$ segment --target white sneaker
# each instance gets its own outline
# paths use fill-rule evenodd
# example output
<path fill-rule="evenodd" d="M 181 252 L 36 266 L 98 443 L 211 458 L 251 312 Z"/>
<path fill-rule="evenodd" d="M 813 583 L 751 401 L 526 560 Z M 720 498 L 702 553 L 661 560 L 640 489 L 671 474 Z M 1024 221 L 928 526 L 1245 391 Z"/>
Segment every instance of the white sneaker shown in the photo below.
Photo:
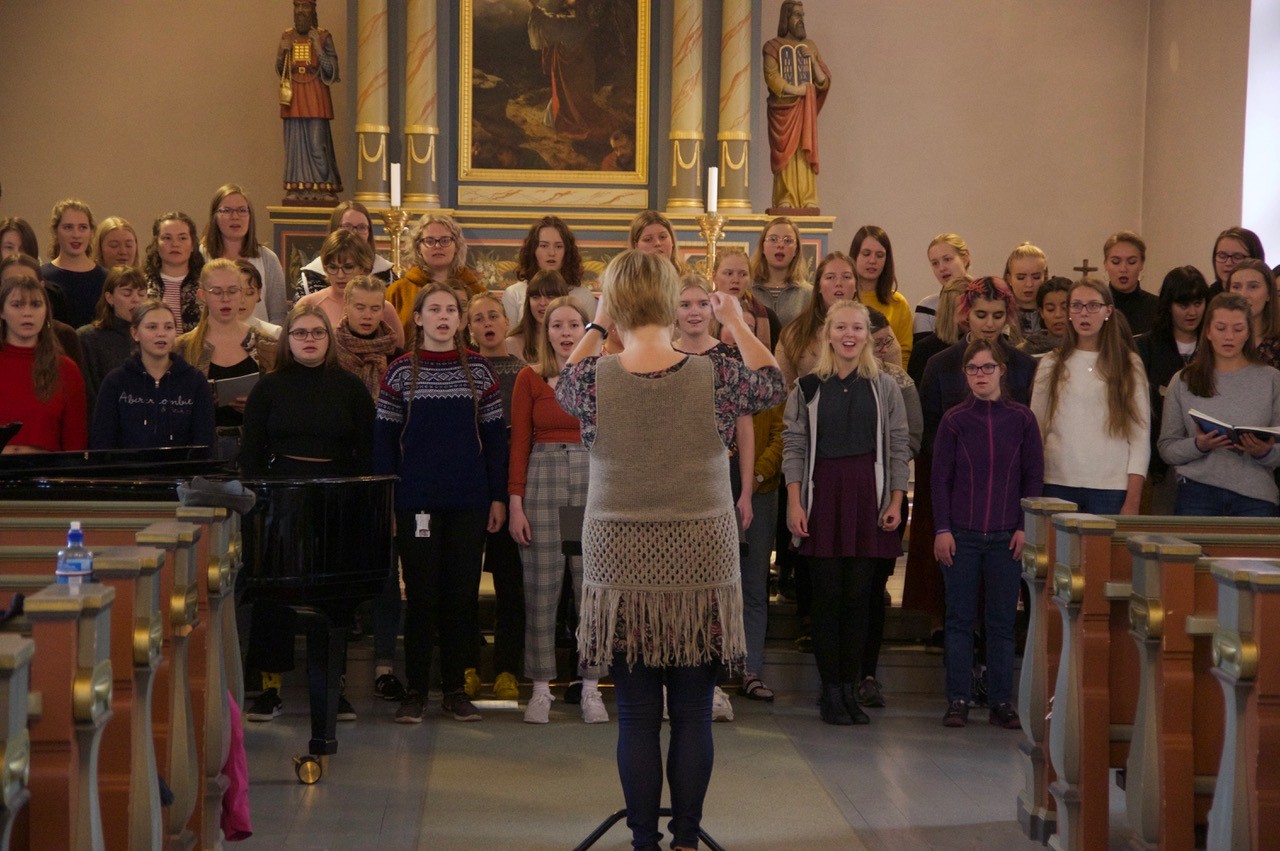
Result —
<path fill-rule="evenodd" d="M 542 692 L 534 692 L 527 704 L 523 719 L 525 723 L 538 724 L 549 724 L 549 712 L 553 697 L 550 693 Z"/>
<path fill-rule="evenodd" d="M 712 722 L 729 722 L 733 721 L 734 715 L 728 694 L 718 686 L 714 688 L 712 711 Z"/>
<path fill-rule="evenodd" d="M 583 721 L 589 724 L 606 723 L 610 720 L 599 689 L 591 689 L 583 688 L 581 700 L 581 710 Z"/>

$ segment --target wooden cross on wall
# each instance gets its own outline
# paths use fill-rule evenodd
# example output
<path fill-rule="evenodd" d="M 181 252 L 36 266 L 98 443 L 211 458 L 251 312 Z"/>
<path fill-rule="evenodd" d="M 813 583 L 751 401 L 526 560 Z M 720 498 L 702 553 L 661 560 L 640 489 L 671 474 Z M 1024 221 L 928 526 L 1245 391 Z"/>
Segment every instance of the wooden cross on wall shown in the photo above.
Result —
<path fill-rule="evenodd" d="M 1074 270 L 1080 272 L 1082 277 L 1086 277 L 1093 271 L 1097 271 L 1099 267 L 1091 266 L 1087 258 L 1085 258 L 1080 266 L 1073 267 Z"/>

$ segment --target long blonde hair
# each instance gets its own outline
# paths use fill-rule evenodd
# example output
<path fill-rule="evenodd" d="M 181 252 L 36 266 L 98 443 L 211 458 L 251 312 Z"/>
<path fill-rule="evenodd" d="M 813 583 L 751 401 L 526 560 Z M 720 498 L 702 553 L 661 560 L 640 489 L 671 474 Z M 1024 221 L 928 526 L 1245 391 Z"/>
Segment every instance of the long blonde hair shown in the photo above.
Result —
<path fill-rule="evenodd" d="M 417 246 L 427 227 L 433 224 L 441 225 L 448 230 L 454 242 L 455 255 L 447 273 L 450 278 L 458 277 L 458 273 L 465 267 L 467 248 L 467 244 L 461 228 L 451 216 L 439 213 L 425 213 L 411 228 L 402 251 L 402 261 L 406 267 L 416 267 L 425 270 L 425 265 Z"/>
<path fill-rule="evenodd" d="M 191 363 L 195 363 L 199 359 L 207 337 L 209 322 L 209 309 L 207 301 L 201 306 L 200 320 L 186 337 L 186 342 L 181 351 L 184 359 Z M 202 267 L 199 278 L 200 289 L 204 290 L 213 274 L 220 272 L 231 272 L 235 277 L 236 284 L 240 285 L 240 269 L 236 262 L 226 258 L 218 257 L 206 262 Z"/>
<path fill-rule="evenodd" d="M 834 318 L 840 311 L 851 310 L 862 318 L 867 331 L 866 340 L 856 363 L 856 372 L 860 377 L 870 379 L 879 374 L 880 366 L 874 354 L 874 347 L 871 337 L 869 309 L 862 303 L 845 299 L 837 301 L 827 309 L 821 328 L 822 338 L 818 347 L 818 358 L 813 374 L 823 381 L 837 373 L 837 362 L 830 340 L 830 333 Z"/>
<path fill-rule="evenodd" d="M 549 320 L 555 310 L 567 307 L 575 310 L 581 318 L 584 325 L 589 322 L 589 318 L 580 306 L 568 296 L 560 296 L 548 304 L 544 320 L 538 332 L 536 361 L 529 362 L 536 372 L 545 379 L 558 374 L 559 370 L 556 356 L 549 339 Z"/>
<path fill-rule="evenodd" d="M 112 216 L 103 220 L 98 224 L 91 241 L 90 257 L 98 266 L 105 266 L 102 253 L 102 245 L 107 235 L 116 230 L 125 230 L 134 237 L 135 243 L 134 260 L 130 267 L 140 269 L 143 250 L 137 232 L 129 222 L 122 217 Z"/>
<path fill-rule="evenodd" d="M 954 278 L 941 289 L 935 318 L 934 334 L 944 343 L 953 344 L 959 341 L 961 328 L 958 315 L 959 302 L 971 279 L 967 277 Z"/>
<path fill-rule="evenodd" d="M 781 215 L 772 219 L 764 225 L 749 260 L 751 280 L 756 283 L 767 282 L 769 278 L 769 269 L 764 257 L 764 249 L 766 236 L 769 230 L 778 225 L 787 225 L 791 230 L 796 252 L 787 268 L 787 282 L 796 285 L 803 285 L 806 272 L 799 229 L 791 219 Z"/>

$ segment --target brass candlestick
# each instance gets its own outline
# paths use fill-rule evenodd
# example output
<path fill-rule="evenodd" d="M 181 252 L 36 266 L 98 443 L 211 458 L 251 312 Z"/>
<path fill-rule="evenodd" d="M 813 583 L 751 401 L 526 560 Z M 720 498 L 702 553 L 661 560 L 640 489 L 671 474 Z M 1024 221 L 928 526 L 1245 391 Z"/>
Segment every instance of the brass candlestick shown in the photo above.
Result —
<path fill-rule="evenodd" d="M 401 244 L 405 228 L 409 215 L 401 206 L 387 208 L 381 211 L 387 233 L 391 241 L 393 272 L 396 279 L 404 278 L 404 270 L 402 264 L 402 255 Z"/>
<path fill-rule="evenodd" d="M 700 235 L 706 244 L 706 253 L 704 258 L 698 266 L 699 271 L 707 280 L 712 278 L 717 252 L 717 243 L 721 240 L 726 219 L 720 214 L 712 212 L 696 216 L 694 220 L 698 221 Z"/>

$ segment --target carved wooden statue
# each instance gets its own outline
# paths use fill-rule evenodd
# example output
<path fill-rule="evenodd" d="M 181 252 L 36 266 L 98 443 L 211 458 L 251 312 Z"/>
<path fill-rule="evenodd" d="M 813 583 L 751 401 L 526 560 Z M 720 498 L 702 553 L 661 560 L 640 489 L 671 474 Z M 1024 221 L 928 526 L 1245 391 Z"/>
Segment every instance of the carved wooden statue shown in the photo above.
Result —
<path fill-rule="evenodd" d="M 822 60 L 816 45 L 806 34 L 803 3 L 798 0 L 785 0 L 781 7 L 777 37 L 766 42 L 763 48 L 765 81 L 768 89 L 768 127 L 771 167 L 774 177 L 770 215 L 815 215 L 819 212 L 816 179 L 819 168 L 817 129 L 817 117 L 823 105 L 830 86 L 829 70 Z"/>
<path fill-rule="evenodd" d="M 343 187 L 336 161 L 330 126 L 334 113 L 329 87 L 340 80 L 337 55 L 331 33 L 318 27 L 315 0 L 296 0 L 293 4 L 294 27 L 282 33 L 277 53 L 276 72 L 281 79 L 280 113 L 283 120 L 286 162 L 284 175 L 285 203 L 330 206 L 336 204 Z"/>

